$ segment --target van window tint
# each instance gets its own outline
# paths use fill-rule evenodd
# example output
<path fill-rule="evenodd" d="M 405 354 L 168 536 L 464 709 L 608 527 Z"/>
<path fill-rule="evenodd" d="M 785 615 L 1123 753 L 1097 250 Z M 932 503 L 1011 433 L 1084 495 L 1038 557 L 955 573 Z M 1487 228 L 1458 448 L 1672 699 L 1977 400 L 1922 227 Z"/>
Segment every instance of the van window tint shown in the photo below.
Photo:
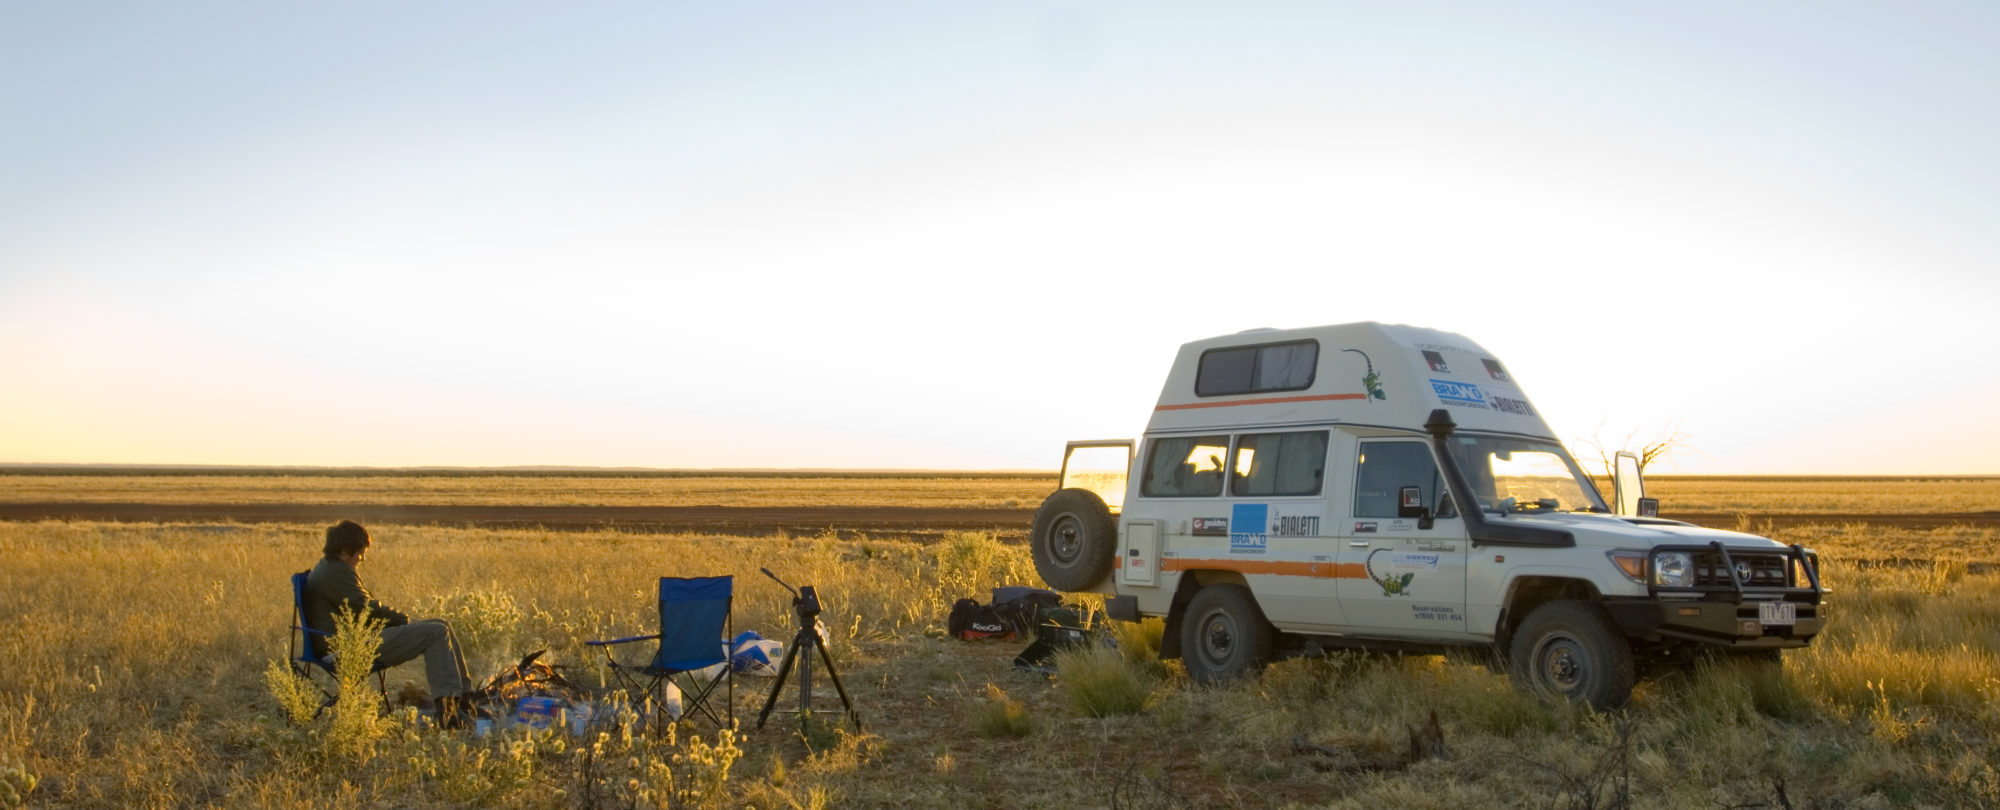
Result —
<path fill-rule="evenodd" d="M 1327 442 L 1326 431 L 1248 434 L 1239 437 L 1231 479 L 1231 494 L 1238 496 L 1316 495 L 1320 493 L 1324 474 Z"/>
<path fill-rule="evenodd" d="M 1178 497 L 1219 496 L 1223 490 L 1224 459 L 1228 456 L 1229 448 L 1227 435 L 1161 438 L 1152 440 L 1142 481 L 1142 494 L 1151 497 Z"/>
<path fill-rule="evenodd" d="M 1439 490 L 1439 476 L 1430 449 L 1421 441 L 1379 441 L 1361 443 L 1357 465 L 1354 513 L 1355 517 L 1398 517 L 1399 489 L 1405 486 L 1418 486 L 1422 493 L 1422 504 L 1436 507 Z"/>
<path fill-rule="evenodd" d="M 1287 343 L 1204 351 L 1199 363 L 1195 388 L 1197 396 L 1214 396 L 1272 391 L 1299 390 L 1311 387 L 1315 374 L 1318 345 L 1314 340 Z"/>

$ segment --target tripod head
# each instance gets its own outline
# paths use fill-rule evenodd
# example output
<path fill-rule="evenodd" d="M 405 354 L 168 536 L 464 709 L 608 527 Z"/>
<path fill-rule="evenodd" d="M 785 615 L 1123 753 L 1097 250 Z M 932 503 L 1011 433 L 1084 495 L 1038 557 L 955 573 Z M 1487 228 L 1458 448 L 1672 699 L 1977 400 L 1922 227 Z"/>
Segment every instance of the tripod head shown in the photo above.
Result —
<path fill-rule="evenodd" d="M 799 618 L 801 627 L 809 627 L 822 610 L 815 588 L 809 585 L 795 589 L 766 568 L 760 568 L 760 571 L 794 594 L 793 605 Z"/>

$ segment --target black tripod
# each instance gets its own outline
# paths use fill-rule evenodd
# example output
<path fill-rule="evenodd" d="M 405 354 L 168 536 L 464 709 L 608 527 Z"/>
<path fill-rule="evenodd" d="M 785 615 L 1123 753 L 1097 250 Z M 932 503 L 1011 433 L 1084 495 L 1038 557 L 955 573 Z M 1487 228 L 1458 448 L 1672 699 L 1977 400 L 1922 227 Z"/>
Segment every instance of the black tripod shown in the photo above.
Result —
<path fill-rule="evenodd" d="M 840 697 L 843 706 L 858 732 L 861 728 L 859 717 L 842 685 L 819 632 L 816 618 L 821 608 L 815 589 L 809 585 L 794 589 L 767 569 L 760 569 L 763 573 L 794 594 L 793 602 L 800 624 L 799 631 L 786 651 L 775 683 L 760 713 L 758 727 L 763 727 L 795 663 L 799 664 L 799 709 L 802 727 L 812 715 L 813 669 L 812 653 L 816 650 Z"/>

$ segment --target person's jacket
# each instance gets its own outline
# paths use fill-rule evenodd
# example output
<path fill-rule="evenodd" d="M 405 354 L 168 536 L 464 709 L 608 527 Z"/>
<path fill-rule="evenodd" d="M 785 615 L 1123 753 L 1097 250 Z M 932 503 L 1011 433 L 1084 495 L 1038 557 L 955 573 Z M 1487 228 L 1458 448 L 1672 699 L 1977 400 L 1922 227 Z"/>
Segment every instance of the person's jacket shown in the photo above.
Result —
<path fill-rule="evenodd" d="M 369 618 L 381 620 L 392 626 L 408 624 L 408 617 L 375 601 L 360 581 L 356 570 L 346 562 L 329 557 L 323 557 L 308 574 L 304 591 L 304 618 L 306 627 L 329 634 L 334 630 L 334 615 L 343 605 L 357 613 L 365 612 Z M 324 636 L 304 634 L 310 639 L 314 655 L 323 658 L 327 651 Z"/>

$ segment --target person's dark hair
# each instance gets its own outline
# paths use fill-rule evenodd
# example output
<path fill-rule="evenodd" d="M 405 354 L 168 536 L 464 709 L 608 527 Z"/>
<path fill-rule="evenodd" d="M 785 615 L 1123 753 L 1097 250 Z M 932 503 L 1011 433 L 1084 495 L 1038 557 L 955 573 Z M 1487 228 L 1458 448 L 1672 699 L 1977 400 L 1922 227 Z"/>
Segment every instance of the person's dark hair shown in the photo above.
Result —
<path fill-rule="evenodd" d="M 371 544 L 367 530 L 359 524 L 349 520 L 345 520 L 327 529 L 323 553 L 328 558 L 357 553 Z"/>

